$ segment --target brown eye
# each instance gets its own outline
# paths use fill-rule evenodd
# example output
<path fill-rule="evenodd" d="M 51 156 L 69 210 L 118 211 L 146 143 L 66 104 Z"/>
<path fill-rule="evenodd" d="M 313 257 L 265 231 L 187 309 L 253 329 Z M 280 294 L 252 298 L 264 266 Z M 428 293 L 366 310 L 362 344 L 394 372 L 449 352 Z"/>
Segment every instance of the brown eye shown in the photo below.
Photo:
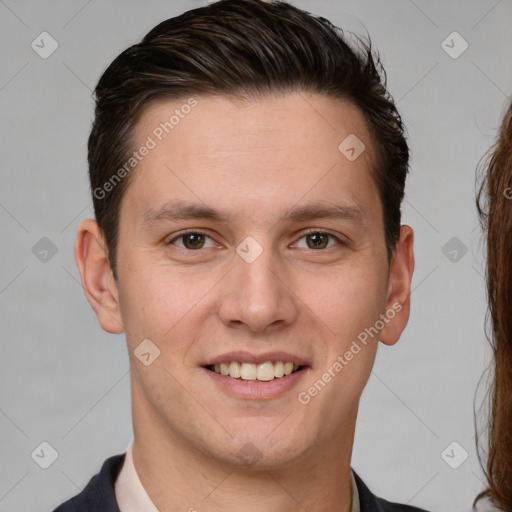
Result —
<path fill-rule="evenodd" d="M 205 235 L 198 233 L 188 233 L 180 237 L 183 245 L 185 248 L 193 250 L 196 249 L 200 249 L 204 246 L 205 242 Z"/>
<path fill-rule="evenodd" d="M 198 231 L 189 230 L 175 235 L 171 240 L 165 242 L 165 245 L 178 247 L 183 250 L 194 251 L 198 251 L 202 249 L 210 249 L 216 247 L 215 241 L 210 236 L 205 233 Z"/>
<path fill-rule="evenodd" d="M 308 248 L 313 249 L 322 249 L 326 248 L 329 242 L 330 235 L 323 233 L 319 232 L 317 233 L 313 233 L 306 236 L 306 241 Z"/>

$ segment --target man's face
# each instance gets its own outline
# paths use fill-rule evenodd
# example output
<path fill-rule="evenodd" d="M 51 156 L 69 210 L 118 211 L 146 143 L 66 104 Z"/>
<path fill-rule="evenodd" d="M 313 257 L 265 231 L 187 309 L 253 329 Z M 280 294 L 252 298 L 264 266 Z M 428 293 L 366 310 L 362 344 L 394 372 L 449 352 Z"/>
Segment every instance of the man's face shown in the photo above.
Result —
<path fill-rule="evenodd" d="M 137 128 L 135 148 L 141 147 L 150 135 L 156 144 L 138 166 L 121 204 L 118 255 L 118 291 L 120 314 L 131 357 L 135 433 L 149 423 L 184 445 L 229 463 L 275 466 L 310 454 L 327 446 L 348 447 L 353 441 L 346 438 L 355 423 L 358 402 L 372 368 L 379 336 L 371 337 L 341 370 L 336 365 L 365 329 L 372 328 L 389 306 L 389 277 L 381 202 L 370 171 L 373 160 L 371 141 L 361 113 L 353 106 L 318 95 L 292 93 L 251 102 L 234 102 L 224 97 L 196 97 L 197 105 L 158 141 L 154 130 L 187 101 L 154 103 L 145 111 Z M 147 366 L 134 356 L 141 341 L 149 339 L 160 351 L 160 356 Z M 351 133 L 367 147 L 355 161 L 350 150 L 337 148 Z M 279 362 L 299 365 L 299 371 L 278 378 L 282 365 L 255 367 L 249 363 Z M 313 392 L 307 392 L 331 368 L 331 380 Z M 217 371 L 229 369 L 233 376 L 215 372 L 215 363 L 226 363 Z M 240 362 L 243 378 L 235 379 Z M 263 380 L 254 381 L 255 370 Z"/>

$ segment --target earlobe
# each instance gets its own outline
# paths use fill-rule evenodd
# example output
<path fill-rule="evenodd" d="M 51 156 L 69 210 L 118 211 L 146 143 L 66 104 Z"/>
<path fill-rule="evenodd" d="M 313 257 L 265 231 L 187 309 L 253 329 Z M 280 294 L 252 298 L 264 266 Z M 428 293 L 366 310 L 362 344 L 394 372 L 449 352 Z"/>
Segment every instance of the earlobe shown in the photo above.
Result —
<path fill-rule="evenodd" d="M 387 320 L 379 338 L 381 342 L 387 345 L 394 345 L 399 339 L 408 322 L 410 311 L 410 303 L 411 283 L 415 265 L 413 248 L 414 234 L 412 229 L 408 226 L 403 225 L 400 230 L 400 234 L 390 266 L 389 275 L 389 281 L 385 314 Z"/>
<path fill-rule="evenodd" d="M 80 224 L 75 245 L 75 260 L 80 274 L 82 285 L 88 301 L 95 312 L 101 326 L 105 331 L 116 334 L 122 333 L 124 330 L 120 313 L 118 290 L 111 269 L 106 245 L 103 234 L 96 221 L 92 219 L 87 219 Z"/>

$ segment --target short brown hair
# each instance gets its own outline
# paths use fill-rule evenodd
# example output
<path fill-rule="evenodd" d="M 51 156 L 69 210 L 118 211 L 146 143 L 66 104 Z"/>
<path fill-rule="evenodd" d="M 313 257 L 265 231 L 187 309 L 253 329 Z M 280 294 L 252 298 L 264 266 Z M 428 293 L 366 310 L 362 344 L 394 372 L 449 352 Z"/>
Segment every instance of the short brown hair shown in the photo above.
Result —
<path fill-rule="evenodd" d="M 127 175 L 106 193 L 102 187 L 129 158 L 132 149 L 134 129 L 145 106 L 157 99 L 175 100 L 202 94 L 255 98 L 275 92 L 311 92 L 349 101 L 362 112 L 372 137 L 377 160 L 374 176 L 382 204 L 388 260 L 392 257 L 400 231 L 401 208 L 409 159 L 409 153 L 401 118 L 386 87 L 386 75 L 370 44 L 359 38 L 351 48 L 341 30 L 322 17 L 316 17 L 285 2 L 254 0 L 222 0 L 207 6 L 195 9 L 161 23 L 150 31 L 141 42 L 126 49 L 112 62 L 100 79 L 95 90 L 95 117 L 88 144 L 89 175 L 96 219 L 106 239 L 111 267 L 116 277 L 116 255 L 120 204 L 132 174 Z"/>

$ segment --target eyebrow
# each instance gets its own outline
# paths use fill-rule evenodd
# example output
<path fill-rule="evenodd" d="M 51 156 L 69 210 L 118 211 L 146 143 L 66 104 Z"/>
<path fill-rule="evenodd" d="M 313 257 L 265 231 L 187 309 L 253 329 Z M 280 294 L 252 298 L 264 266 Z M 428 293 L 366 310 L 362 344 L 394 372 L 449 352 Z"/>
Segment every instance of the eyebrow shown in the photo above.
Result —
<path fill-rule="evenodd" d="M 340 205 L 328 203 L 326 204 L 312 204 L 294 208 L 288 212 L 283 216 L 283 220 L 288 220 L 298 222 L 306 220 L 321 219 L 338 219 L 345 220 L 356 223 L 362 223 L 364 216 L 363 211 L 358 206 L 350 205 Z"/>
<path fill-rule="evenodd" d="M 189 203 L 181 201 L 172 201 L 165 204 L 159 209 L 150 209 L 145 212 L 143 216 L 143 224 L 145 228 L 149 228 L 154 225 L 166 221 L 204 219 L 227 223 L 231 216 L 217 211 L 203 204 Z M 354 223 L 362 224 L 365 216 L 362 210 L 359 206 L 344 204 L 318 203 L 293 208 L 285 213 L 280 219 L 280 221 L 287 221 L 298 222 L 317 219 L 339 219 L 348 221 Z"/>
<path fill-rule="evenodd" d="M 223 222 L 227 221 L 225 216 L 205 205 L 200 204 L 188 203 L 181 201 L 175 201 L 164 204 L 161 208 L 156 210 L 152 209 L 147 210 L 143 216 L 143 223 L 146 228 L 163 221 L 168 221 L 194 219 L 208 219 Z"/>

